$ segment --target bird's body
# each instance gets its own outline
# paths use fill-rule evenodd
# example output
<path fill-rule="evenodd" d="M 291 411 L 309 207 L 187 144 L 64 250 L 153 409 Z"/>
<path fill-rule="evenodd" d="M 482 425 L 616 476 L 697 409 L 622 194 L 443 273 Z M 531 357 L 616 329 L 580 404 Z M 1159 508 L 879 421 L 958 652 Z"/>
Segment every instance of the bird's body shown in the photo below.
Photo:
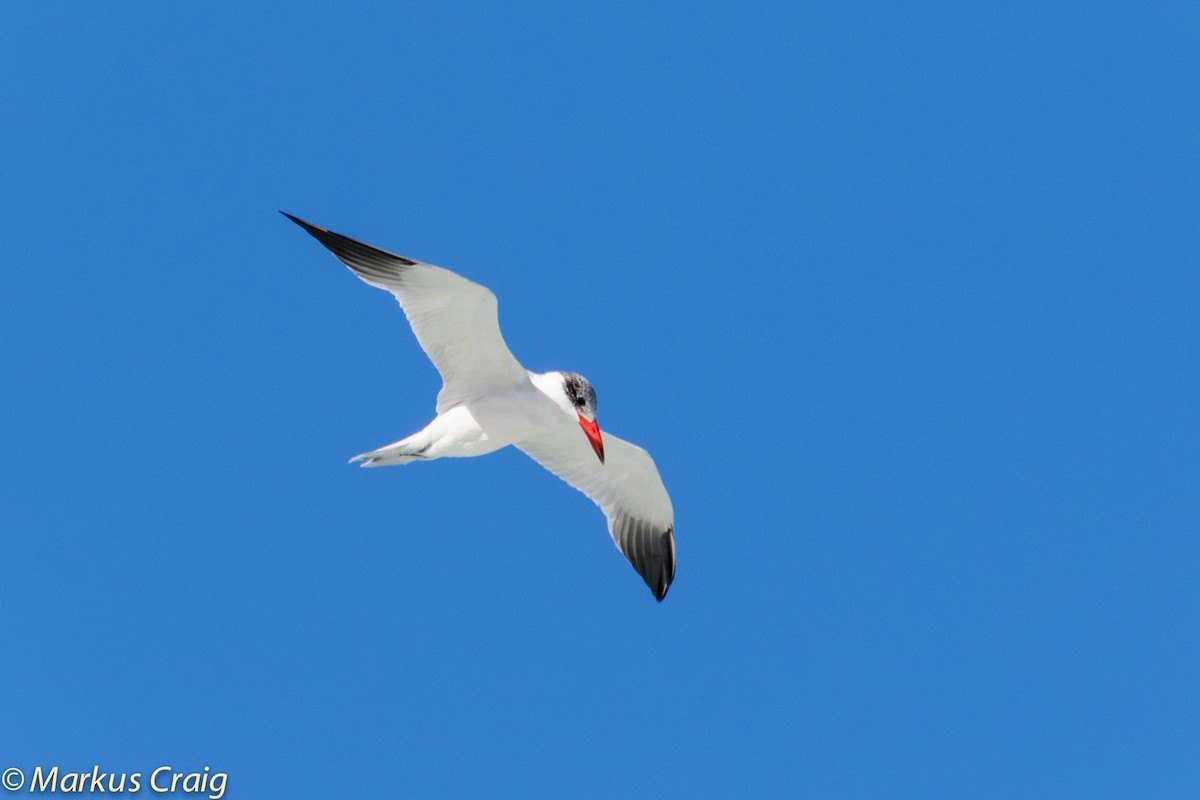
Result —
<path fill-rule="evenodd" d="M 653 461 L 644 450 L 607 433 L 602 437 L 595 420 L 596 395 L 583 376 L 568 372 L 533 373 L 524 369 L 508 350 L 499 331 L 496 298 L 489 290 L 447 270 L 389 253 L 285 214 L 317 239 L 365 282 L 391 292 L 401 305 L 420 344 L 442 375 L 444 385 L 437 398 L 436 417 L 423 429 L 403 439 L 351 459 L 367 467 L 398 465 L 417 461 L 483 455 L 512 444 L 589 497 L 606 513 L 612 538 L 661 602 L 676 573 L 672 505 Z"/>
<path fill-rule="evenodd" d="M 483 455 L 530 438 L 547 429 L 559 425 L 577 429 L 576 414 L 555 400 L 555 387 L 561 385 L 561 373 L 527 373 L 527 380 L 457 403 L 439 414 L 423 429 L 397 442 L 352 458 L 367 467 L 384 466 L 445 457 L 466 457 Z M 559 390 L 558 394 L 565 400 L 565 395 Z"/>

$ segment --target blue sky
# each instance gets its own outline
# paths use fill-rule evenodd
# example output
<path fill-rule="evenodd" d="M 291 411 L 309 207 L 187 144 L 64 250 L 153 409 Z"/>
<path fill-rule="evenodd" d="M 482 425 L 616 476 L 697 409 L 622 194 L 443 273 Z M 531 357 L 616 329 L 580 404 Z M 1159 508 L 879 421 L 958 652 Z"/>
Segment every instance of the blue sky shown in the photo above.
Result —
<path fill-rule="evenodd" d="M 0 767 L 147 772 L 160 764 L 228 772 L 227 798 L 294 797 L 1181 797 L 1200 793 L 1198 350 L 1200 16 L 1194 5 L 994 4 L 520 4 L 29 4 L 8 6 L 0 36 L 0 219 L 7 276 L 0 294 L 3 579 L 0 583 Z M 467 275 L 496 291 L 507 342 L 528 368 L 578 370 L 597 387 L 601 427 L 648 448 L 675 501 L 679 565 L 671 595 L 658 605 L 608 539 L 598 510 L 518 452 L 365 472 L 345 460 L 424 426 L 440 383 L 389 296 L 356 280 L 276 209 Z"/>

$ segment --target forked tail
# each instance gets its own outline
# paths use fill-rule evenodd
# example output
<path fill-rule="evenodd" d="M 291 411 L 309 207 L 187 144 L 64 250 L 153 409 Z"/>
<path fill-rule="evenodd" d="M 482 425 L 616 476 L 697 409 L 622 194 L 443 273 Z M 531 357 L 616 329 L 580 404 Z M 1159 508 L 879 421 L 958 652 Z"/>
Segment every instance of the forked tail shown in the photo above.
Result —
<path fill-rule="evenodd" d="M 413 442 L 414 436 L 372 451 L 357 455 L 350 459 L 350 463 L 361 462 L 360 467 L 378 467 L 405 464 L 420 460 L 427 460 L 423 454 L 429 447 L 428 443 Z"/>

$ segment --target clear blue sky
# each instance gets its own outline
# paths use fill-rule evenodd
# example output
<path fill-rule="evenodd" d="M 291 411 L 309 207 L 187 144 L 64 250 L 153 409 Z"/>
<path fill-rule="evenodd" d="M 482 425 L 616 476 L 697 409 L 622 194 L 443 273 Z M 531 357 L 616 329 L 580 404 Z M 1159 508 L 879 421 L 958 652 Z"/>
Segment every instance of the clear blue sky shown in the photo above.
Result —
<path fill-rule="evenodd" d="M 1200 16 L 1194 4 L 726 4 L 13 4 L 0 34 L 0 219 L 5 267 L 0 299 L 0 504 L 4 573 L 0 585 L 0 766 L 144 772 L 160 764 L 227 771 L 229 800 L 275 797 L 1180 797 L 1200 794 L 1200 470 L 1197 407 L 1200 396 Z M 390 297 L 358 281 L 276 209 L 467 275 L 495 290 L 508 343 L 529 368 L 578 370 L 598 388 L 601 425 L 654 454 L 677 509 L 678 578 L 660 606 L 614 548 L 595 507 L 517 452 L 365 472 L 345 460 L 424 426 L 440 383 Z"/>

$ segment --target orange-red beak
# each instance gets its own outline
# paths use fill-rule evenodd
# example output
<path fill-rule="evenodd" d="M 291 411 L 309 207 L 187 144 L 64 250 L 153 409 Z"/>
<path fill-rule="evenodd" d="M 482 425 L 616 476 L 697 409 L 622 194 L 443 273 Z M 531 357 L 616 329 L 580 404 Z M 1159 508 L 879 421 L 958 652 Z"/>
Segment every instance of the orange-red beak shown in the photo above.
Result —
<path fill-rule="evenodd" d="M 579 423 L 586 435 L 601 463 L 604 464 L 604 449 L 598 424 L 594 421 L 587 420 L 581 415 L 579 415 Z"/>

